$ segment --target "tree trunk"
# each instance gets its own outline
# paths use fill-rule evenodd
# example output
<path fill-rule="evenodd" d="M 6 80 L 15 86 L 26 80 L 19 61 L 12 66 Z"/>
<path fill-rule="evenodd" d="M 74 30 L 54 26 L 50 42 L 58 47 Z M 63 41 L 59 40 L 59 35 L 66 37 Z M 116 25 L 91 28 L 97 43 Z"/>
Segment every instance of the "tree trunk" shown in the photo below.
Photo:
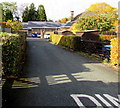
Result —
<path fill-rule="evenodd" d="M 42 29 L 41 32 L 41 38 L 44 38 L 45 30 L 46 29 Z"/>

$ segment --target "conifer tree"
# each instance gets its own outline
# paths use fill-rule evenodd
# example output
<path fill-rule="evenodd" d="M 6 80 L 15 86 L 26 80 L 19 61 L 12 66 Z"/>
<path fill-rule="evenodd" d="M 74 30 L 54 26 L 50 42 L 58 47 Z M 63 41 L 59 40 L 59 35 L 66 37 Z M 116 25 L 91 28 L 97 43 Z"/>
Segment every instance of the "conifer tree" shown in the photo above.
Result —
<path fill-rule="evenodd" d="M 29 17 L 29 11 L 28 6 L 27 6 L 24 11 L 22 16 L 23 20 L 23 22 L 27 22 L 29 20 L 28 15 Z"/>
<path fill-rule="evenodd" d="M 41 21 L 47 21 L 47 18 L 45 10 L 43 5 L 39 5 L 37 12 L 38 12 L 38 20 Z"/>

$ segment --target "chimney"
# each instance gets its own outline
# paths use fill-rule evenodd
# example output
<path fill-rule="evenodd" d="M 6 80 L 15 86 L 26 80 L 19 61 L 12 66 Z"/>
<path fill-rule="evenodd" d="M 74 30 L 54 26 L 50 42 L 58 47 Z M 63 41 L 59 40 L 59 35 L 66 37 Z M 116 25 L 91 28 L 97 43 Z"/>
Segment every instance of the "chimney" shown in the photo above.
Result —
<path fill-rule="evenodd" d="M 71 11 L 71 22 L 73 20 L 74 16 L 74 11 Z"/>

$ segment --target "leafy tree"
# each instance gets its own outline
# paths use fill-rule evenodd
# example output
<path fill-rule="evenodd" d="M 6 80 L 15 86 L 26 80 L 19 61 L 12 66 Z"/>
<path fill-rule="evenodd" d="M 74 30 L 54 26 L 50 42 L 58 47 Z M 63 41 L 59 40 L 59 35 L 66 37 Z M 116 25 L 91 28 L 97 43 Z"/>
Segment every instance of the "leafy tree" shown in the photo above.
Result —
<path fill-rule="evenodd" d="M 97 3 L 92 5 L 87 9 L 85 10 L 90 13 L 92 12 L 96 14 L 94 15 L 95 14 L 89 15 L 89 13 L 86 17 L 86 15 L 83 15 L 83 17 L 80 17 L 76 23 L 70 28 L 73 32 L 78 31 L 84 30 L 97 29 L 101 30 L 101 32 L 110 31 L 115 29 L 115 25 L 114 24 L 116 20 L 118 15 L 117 14 L 117 9 L 105 3 Z"/>
<path fill-rule="evenodd" d="M 21 29 L 22 29 L 22 25 L 20 21 L 16 21 L 8 20 L 6 25 L 12 29 L 12 31 L 17 31 Z"/>
<path fill-rule="evenodd" d="M 37 12 L 38 12 L 38 20 L 41 21 L 47 21 L 47 18 L 45 10 L 43 5 L 39 5 Z"/>
<path fill-rule="evenodd" d="M 3 10 L 7 10 L 8 9 L 12 11 L 10 12 L 16 13 L 17 11 L 17 6 L 16 2 L 2 2 L 3 8 Z"/>
<path fill-rule="evenodd" d="M 59 22 L 63 24 L 70 20 L 70 18 L 61 18 L 63 19 L 57 21 L 55 22 Z"/>
<path fill-rule="evenodd" d="M 106 3 L 102 2 L 104 3 L 99 3 L 93 4 L 87 9 L 85 9 L 93 12 L 94 12 L 99 15 L 106 15 L 108 17 L 115 18 L 115 20 L 118 16 L 117 13 L 117 9 L 111 6 Z"/>
<path fill-rule="evenodd" d="M 17 6 L 16 2 L 3 2 L 1 3 L 3 10 L 3 15 L 5 15 L 6 15 L 6 11 L 8 15 L 9 12 L 12 13 L 14 17 L 18 17 Z M 9 9 L 11 11 L 8 12 Z M 5 16 L 5 17 L 6 17 L 7 16 Z"/>
<path fill-rule="evenodd" d="M 112 19 L 105 16 L 100 15 L 98 16 L 89 16 L 78 19 L 78 21 L 74 24 L 73 25 L 70 29 L 73 31 L 78 31 L 87 30 L 91 30 L 98 29 L 102 32 L 108 31 L 114 27 L 113 24 Z"/>
<path fill-rule="evenodd" d="M 60 23 L 64 23 L 63 24 L 67 22 L 68 20 L 68 18 L 62 18 L 60 21 Z"/>
<path fill-rule="evenodd" d="M 6 9 L 5 14 L 5 21 L 12 20 L 13 20 L 13 15 L 11 11 L 12 10 Z"/>

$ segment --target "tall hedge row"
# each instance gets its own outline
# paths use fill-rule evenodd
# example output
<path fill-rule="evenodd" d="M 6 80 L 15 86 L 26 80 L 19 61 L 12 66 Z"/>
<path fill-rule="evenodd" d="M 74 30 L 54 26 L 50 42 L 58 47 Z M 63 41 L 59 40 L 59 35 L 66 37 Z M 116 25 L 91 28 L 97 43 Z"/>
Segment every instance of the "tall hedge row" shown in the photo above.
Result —
<path fill-rule="evenodd" d="M 51 34 L 50 40 L 51 40 L 53 44 L 55 44 L 67 47 L 68 48 L 73 49 L 75 52 L 75 50 L 79 50 L 80 48 L 80 46 L 81 38 L 77 36 L 72 35 L 74 36 L 71 35 L 69 36 L 70 35 L 66 36 L 54 34 L 52 36 Z"/>
<path fill-rule="evenodd" d="M 0 37 L 2 40 L 2 61 L 3 71 L 3 75 L 7 76 L 11 76 L 11 75 L 15 76 L 19 75 L 22 71 L 25 57 L 26 41 L 26 33 L 22 32 L 22 33 L 20 32 L 16 34 L 6 33 L 0 33 Z"/>
<path fill-rule="evenodd" d="M 64 46 L 68 48 L 73 49 L 74 51 L 78 50 L 79 51 L 90 53 L 90 54 L 95 53 L 99 54 L 102 50 L 102 46 L 106 44 L 105 43 L 99 42 L 86 41 L 82 41 L 80 37 L 76 36 L 62 36 L 62 37 L 59 35 L 52 35 L 51 41 L 54 43 L 57 43 L 59 45 Z M 111 64 L 120 66 L 120 38 L 114 38 L 112 39 L 111 40 L 111 47 L 112 45 L 111 49 L 110 60 Z"/>
<path fill-rule="evenodd" d="M 60 41 L 63 36 L 63 35 L 52 34 L 50 37 L 50 39 L 52 42 L 52 43 L 57 45 L 57 43 L 58 45 Z"/>
<path fill-rule="evenodd" d="M 111 50 L 111 57 L 110 55 L 111 59 L 110 57 L 111 61 L 110 60 L 111 64 L 120 66 L 120 38 L 115 38 L 111 40 L 111 47 L 112 45 Z"/>
<path fill-rule="evenodd" d="M 77 36 L 63 36 L 60 41 L 59 44 L 60 45 L 61 45 L 74 50 L 74 51 L 79 50 L 80 50 L 80 46 L 81 38 Z"/>

